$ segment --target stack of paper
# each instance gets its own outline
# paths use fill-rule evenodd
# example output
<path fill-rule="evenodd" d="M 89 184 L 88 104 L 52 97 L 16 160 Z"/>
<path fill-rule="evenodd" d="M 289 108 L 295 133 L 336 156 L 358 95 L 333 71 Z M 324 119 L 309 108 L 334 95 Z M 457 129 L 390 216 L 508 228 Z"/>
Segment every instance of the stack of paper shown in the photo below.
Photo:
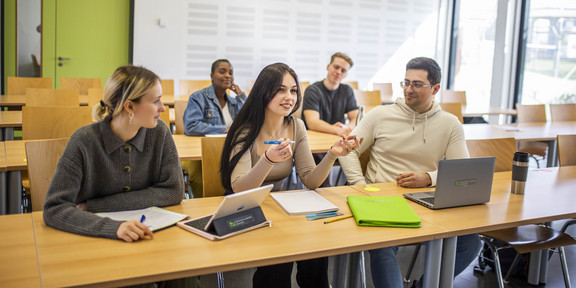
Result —
<path fill-rule="evenodd" d="M 302 215 L 306 214 L 327 212 L 340 210 L 339 208 L 324 198 L 316 192 L 311 190 L 306 191 L 280 193 L 279 192 L 271 193 L 271 197 L 290 215 Z"/>
<path fill-rule="evenodd" d="M 188 217 L 187 215 L 181 214 L 157 207 L 150 207 L 145 209 L 133 210 L 126 211 L 112 212 L 97 213 L 96 215 L 103 217 L 107 217 L 113 220 L 120 221 L 126 221 L 135 220 L 140 221 L 144 215 L 144 221 L 143 223 L 149 227 L 151 231 L 156 231 L 173 225 L 177 222 Z"/>

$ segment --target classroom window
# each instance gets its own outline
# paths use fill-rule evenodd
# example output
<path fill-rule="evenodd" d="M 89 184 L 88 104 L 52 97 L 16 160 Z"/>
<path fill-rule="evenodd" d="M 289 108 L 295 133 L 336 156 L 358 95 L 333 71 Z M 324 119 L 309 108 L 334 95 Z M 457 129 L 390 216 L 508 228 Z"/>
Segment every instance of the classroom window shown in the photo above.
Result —
<path fill-rule="evenodd" d="M 576 103 L 576 1 L 565 1 L 531 0 L 527 8 L 526 40 L 523 47 L 524 51 L 522 75 L 520 98 L 522 104 L 572 103 Z"/>

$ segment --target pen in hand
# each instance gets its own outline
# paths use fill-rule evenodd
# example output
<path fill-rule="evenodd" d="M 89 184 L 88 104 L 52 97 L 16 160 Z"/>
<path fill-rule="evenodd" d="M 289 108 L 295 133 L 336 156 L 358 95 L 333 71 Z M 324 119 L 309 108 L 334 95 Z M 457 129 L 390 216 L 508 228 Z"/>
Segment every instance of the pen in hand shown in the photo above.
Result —
<path fill-rule="evenodd" d="M 283 141 L 264 141 L 264 144 L 277 144 L 275 145 L 283 143 Z M 290 144 L 294 144 L 296 142 L 294 141 L 289 141 Z"/>

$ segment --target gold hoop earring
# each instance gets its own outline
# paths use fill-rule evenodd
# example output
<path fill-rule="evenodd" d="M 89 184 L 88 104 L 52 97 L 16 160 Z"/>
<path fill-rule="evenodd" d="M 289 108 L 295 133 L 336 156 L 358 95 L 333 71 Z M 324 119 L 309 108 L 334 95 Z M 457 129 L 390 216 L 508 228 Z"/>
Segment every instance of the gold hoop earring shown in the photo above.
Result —
<path fill-rule="evenodd" d="M 129 120 L 131 126 L 133 122 L 132 121 L 134 117 L 134 113 L 130 113 L 130 117 Z"/>

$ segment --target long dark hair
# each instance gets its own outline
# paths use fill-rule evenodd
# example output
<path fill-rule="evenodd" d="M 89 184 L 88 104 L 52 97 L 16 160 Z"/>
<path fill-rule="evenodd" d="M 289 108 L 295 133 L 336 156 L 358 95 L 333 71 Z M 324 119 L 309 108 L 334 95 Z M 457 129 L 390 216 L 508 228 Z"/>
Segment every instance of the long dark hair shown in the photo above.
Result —
<path fill-rule="evenodd" d="M 222 184 L 228 194 L 234 193 L 231 184 L 231 175 L 233 170 L 238 163 L 243 154 L 250 148 L 258 136 L 265 119 L 265 113 L 267 106 L 280 90 L 284 76 L 287 72 L 295 79 L 297 87 L 297 101 L 290 115 L 286 116 L 284 120 L 288 125 L 291 121 L 292 115 L 300 107 L 302 99 L 298 78 L 294 70 L 284 63 L 275 63 L 267 66 L 260 72 L 245 103 L 242 108 L 236 116 L 228 132 L 225 142 L 222 154 L 220 171 Z M 233 151 L 237 151 L 231 159 L 231 156 Z"/>

